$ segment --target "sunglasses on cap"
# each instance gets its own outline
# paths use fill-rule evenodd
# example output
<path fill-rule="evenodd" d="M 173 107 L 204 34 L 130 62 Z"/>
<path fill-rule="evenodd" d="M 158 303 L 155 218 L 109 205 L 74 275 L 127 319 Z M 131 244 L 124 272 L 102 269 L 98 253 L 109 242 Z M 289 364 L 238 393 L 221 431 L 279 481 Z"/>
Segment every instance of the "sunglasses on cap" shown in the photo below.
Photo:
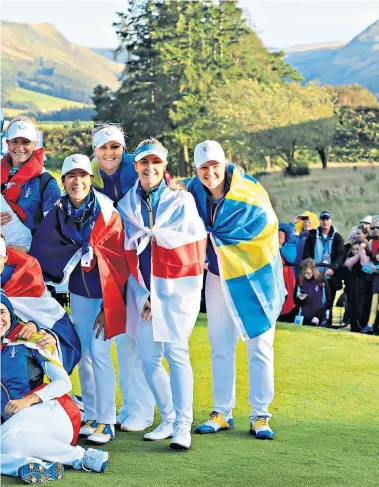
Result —
<path fill-rule="evenodd" d="M 112 126 L 121 127 L 121 124 L 117 122 L 105 122 L 101 123 L 96 123 L 94 124 L 94 128 L 96 128 L 104 126 Z"/>
<path fill-rule="evenodd" d="M 375 227 L 371 227 L 371 230 L 379 230 L 379 226 L 373 226 Z"/>

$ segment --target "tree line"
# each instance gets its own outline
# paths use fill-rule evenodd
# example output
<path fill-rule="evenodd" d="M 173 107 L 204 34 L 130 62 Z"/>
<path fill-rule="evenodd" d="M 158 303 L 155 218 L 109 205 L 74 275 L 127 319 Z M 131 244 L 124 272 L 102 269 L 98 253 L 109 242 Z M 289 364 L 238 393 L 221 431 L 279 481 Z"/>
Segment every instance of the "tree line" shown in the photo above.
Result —
<path fill-rule="evenodd" d="M 316 154 L 326 169 L 328 160 L 349 161 L 379 161 L 378 138 L 379 111 L 376 97 L 365 89 L 356 85 L 344 87 L 319 86 L 315 83 L 304 85 L 300 74 L 286 63 L 282 52 L 269 53 L 249 24 L 236 0 L 197 0 L 189 2 L 180 2 L 168 0 L 131 0 L 126 12 L 121 13 L 115 26 L 120 42 L 118 51 L 126 57 L 120 88 L 114 92 L 105 86 L 96 86 L 93 97 L 96 113 L 93 120 L 120 122 L 127 135 L 128 150 L 132 151 L 140 140 L 151 135 L 158 137 L 170 150 L 170 165 L 173 172 L 182 176 L 191 174 L 192 151 L 196 143 L 207 138 L 217 138 L 226 148 L 229 159 L 237 161 L 248 171 L 257 172 L 274 164 L 281 164 L 290 175 L 309 173 L 307 162 Z M 68 133 L 58 142 L 59 135 L 52 132 L 45 137 L 49 152 L 56 141 L 60 147 L 78 142 L 78 136 Z"/>

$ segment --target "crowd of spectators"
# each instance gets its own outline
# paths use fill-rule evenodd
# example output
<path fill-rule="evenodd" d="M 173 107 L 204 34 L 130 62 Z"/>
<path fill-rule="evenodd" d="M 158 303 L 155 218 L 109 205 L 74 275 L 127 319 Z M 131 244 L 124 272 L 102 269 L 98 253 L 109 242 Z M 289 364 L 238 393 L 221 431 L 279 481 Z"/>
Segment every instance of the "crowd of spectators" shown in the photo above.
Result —
<path fill-rule="evenodd" d="M 333 225 L 331 212 L 323 211 L 318 215 L 307 211 L 295 217 L 294 222 L 279 224 L 279 242 L 286 288 L 288 293 L 280 317 L 280 321 L 304 325 L 342 328 L 349 326 L 351 331 L 369 334 L 379 334 L 379 315 L 378 311 L 379 291 L 379 215 L 363 217 L 359 223 L 350 233 L 346 243 Z M 337 305 L 344 309 L 339 318 L 333 316 L 333 308 Z M 339 296 L 335 304 L 337 293 Z"/>

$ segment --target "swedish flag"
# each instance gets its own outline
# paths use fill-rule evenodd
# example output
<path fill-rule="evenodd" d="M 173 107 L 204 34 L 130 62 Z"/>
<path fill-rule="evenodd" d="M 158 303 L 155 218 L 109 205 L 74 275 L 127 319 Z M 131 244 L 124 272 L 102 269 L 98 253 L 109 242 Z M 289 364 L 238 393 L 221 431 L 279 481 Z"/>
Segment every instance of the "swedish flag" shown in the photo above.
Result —
<path fill-rule="evenodd" d="M 223 291 L 231 315 L 240 333 L 242 339 L 248 339 L 262 334 L 275 324 L 285 299 L 285 289 L 281 259 L 279 254 L 278 221 L 266 191 L 259 182 L 247 174 L 242 174 L 234 165 L 230 164 L 226 168 L 231 181 L 229 190 L 214 217 L 213 224 L 207 222 L 207 190 L 197 177 L 189 183 L 188 188 L 195 198 L 198 210 L 205 224 L 216 251 Z"/>

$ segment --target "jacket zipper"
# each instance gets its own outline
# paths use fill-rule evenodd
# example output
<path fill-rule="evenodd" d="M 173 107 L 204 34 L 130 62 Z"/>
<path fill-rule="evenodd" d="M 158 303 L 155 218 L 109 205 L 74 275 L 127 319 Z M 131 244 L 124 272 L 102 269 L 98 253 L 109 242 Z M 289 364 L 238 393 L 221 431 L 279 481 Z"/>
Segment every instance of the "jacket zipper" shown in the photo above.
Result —
<path fill-rule="evenodd" d="M 223 201 L 223 199 L 217 204 L 212 216 L 211 223 L 213 227 L 214 225 L 214 223 L 217 211 L 220 205 Z"/>
<path fill-rule="evenodd" d="M 116 185 L 114 182 L 112 182 L 114 189 L 116 201 L 118 201 L 119 197 Z"/>
<path fill-rule="evenodd" d="M 85 274 L 83 268 L 80 266 L 83 282 L 85 289 L 89 298 L 91 298 L 91 297 L 88 286 L 86 282 Z M 84 214 L 80 222 L 80 227 L 81 227 L 83 222 L 84 216 Z"/>
<path fill-rule="evenodd" d="M 7 389 L 3 383 L 1 381 L 1 387 L 4 389 L 7 396 L 9 402 L 11 400 L 10 397 L 10 395 Z"/>

